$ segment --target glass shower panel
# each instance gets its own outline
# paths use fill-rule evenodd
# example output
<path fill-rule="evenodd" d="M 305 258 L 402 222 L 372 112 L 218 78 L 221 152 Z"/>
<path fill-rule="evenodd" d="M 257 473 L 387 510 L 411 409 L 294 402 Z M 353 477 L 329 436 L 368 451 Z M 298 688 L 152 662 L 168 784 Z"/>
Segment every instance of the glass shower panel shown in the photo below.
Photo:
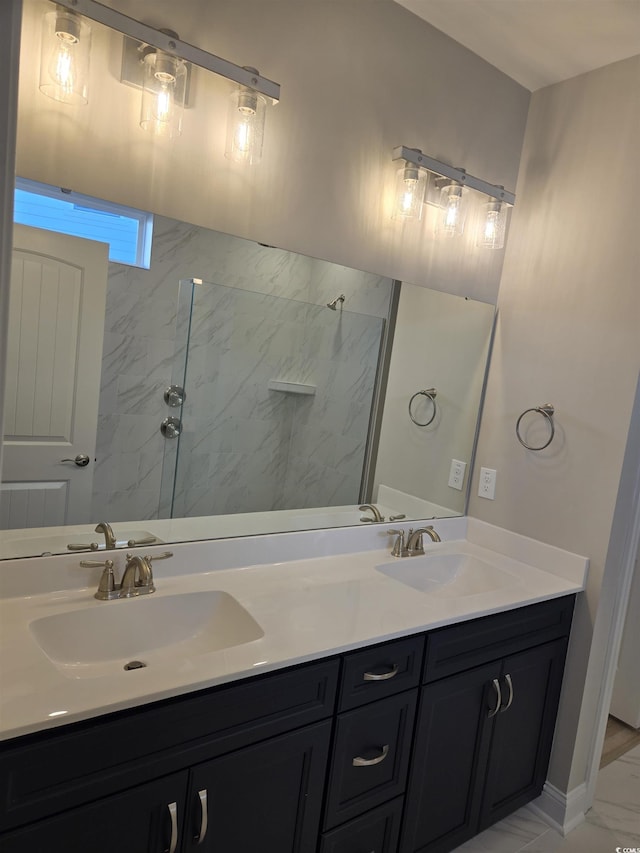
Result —
<path fill-rule="evenodd" d="M 187 398 L 179 411 L 183 431 L 175 444 L 175 478 L 169 476 L 172 464 L 165 463 L 167 492 L 173 479 L 171 517 L 186 517 L 354 504 L 358 504 L 384 323 L 380 318 L 217 284 L 181 282 L 181 310 L 178 317 L 186 344 L 178 347 L 173 381 L 184 386 Z"/>

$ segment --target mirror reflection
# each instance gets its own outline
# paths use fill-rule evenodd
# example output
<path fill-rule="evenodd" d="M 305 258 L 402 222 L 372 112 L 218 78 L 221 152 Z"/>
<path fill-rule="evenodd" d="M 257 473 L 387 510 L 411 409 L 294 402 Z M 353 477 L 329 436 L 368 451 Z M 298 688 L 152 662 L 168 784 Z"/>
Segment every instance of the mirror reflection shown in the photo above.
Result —
<path fill-rule="evenodd" d="M 494 307 L 266 246 L 164 216 L 154 216 L 149 269 L 111 261 L 104 243 L 24 225 L 16 228 L 11 294 L 11 320 L 0 516 L 0 553 L 3 558 L 66 551 L 69 545 L 104 547 L 104 538 L 93 530 L 100 520 L 111 523 L 118 546 L 146 540 L 172 541 L 367 523 L 378 519 L 439 517 L 463 513 L 494 314 Z M 40 120 L 49 132 L 57 119 L 68 134 L 68 120 L 57 105 L 43 113 L 36 109 L 37 88 L 20 85 L 19 176 L 85 192 L 86 161 L 73 181 L 73 158 L 37 157 L 33 146 Z M 130 185 L 123 200 L 115 189 L 109 202 L 132 202 Z M 128 183 L 124 171 L 112 180 L 114 188 Z"/>

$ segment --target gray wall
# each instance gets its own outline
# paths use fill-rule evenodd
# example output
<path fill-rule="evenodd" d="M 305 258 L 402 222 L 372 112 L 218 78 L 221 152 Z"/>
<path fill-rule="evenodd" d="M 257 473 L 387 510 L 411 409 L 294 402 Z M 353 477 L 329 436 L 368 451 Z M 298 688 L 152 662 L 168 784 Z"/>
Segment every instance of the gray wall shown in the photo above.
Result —
<path fill-rule="evenodd" d="M 494 306 L 431 290 L 403 284 L 401 288 L 396 327 L 383 413 L 376 469 L 374 495 L 380 483 L 451 509 L 452 514 L 464 514 L 467 484 L 471 475 L 470 462 L 494 316 Z M 436 412 L 433 420 L 427 427 L 419 427 L 410 420 L 406 405 L 416 391 L 436 387 Z M 454 458 L 467 464 L 462 491 L 448 486 L 451 462 Z M 418 421 L 425 422 L 433 415 L 433 408 L 422 395 L 413 400 L 412 412 Z"/>
<path fill-rule="evenodd" d="M 140 92 L 117 82 L 122 39 L 95 26 L 92 43 L 92 92 L 89 106 L 64 110 L 37 91 L 40 0 L 27 0 L 24 33 L 26 60 L 21 69 L 17 168 L 20 175 L 135 206 L 177 219 L 398 279 L 495 303 L 503 254 L 476 248 L 471 234 L 458 241 L 435 241 L 431 221 L 405 226 L 390 217 L 396 166 L 390 159 L 394 145 L 422 147 L 427 153 L 512 190 L 515 183 L 530 93 L 487 63 L 390 0 L 328 2 L 324 0 L 186 0 L 114 0 L 109 4 L 135 17 L 177 30 L 183 39 L 240 64 L 252 64 L 282 85 L 282 100 L 268 115 L 263 162 L 248 170 L 223 158 L 229 82 L 201 70 L 194 74 L 193 107 L 186 111 L 183 136 L 171 142 L 153 139 L 138 128 Z"/>
<path fill-rule="evenodd" d="M 605 589 L 616 588 L 618 565 L 605 578 L 605 563 L 640 362 L 640 248 L 637 211 L 640 183 L 636 154 L 640 148 L 640 119 L 637 96 L 640 57 L 636 57 L 536 92 L 532 99 L 517 190 L 518 200 L 512 221 L 498 303 L 499 318 L 476 462 L 498 470 L 495 502 L 471 496 L 471 515 L 591 558 L 587 592 L 578 605 L 550 779 L 564 791 L 583 782 L 597 701 L 603 680 L 603 658 L 608 642 L 610 611 L 599 607 Z M 523 410 L 549 400 L 556 406 L 556 438 L 546 452 L 526 452 L 514 438 L 515 421 Z"/>

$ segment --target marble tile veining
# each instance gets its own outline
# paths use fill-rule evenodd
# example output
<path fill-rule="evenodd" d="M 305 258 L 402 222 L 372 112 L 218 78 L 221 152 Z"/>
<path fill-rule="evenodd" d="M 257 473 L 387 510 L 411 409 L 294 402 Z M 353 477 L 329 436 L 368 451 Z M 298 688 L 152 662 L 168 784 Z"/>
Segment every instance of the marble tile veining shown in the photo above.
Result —
<path fill-rule="evenodd" d="M 163 389 L 171 383 L 182 384 L 187 359 L 187 403 L 182 412 L 185 427 L 178 454 L 175 515 L 196 515 L 292 507 L 356 502 L 380 339 L 391 296 L 391 280 L 156 216 L 149 271 L 110 263 L 109 272 L 92 516 L 124 519 L 125 511 L 138 512 L 141 519 L 168 513 L 169 480 L 177 447 L 169 448 L 158 432 L 161 419 L 177 412 L 164 405 Z M 296 399 L 267 389 L 271 379 L 318 385 L 318 398 Z M 325 305 L 340 293 L 345 293 L 344 311 L 332 312 Z M 169 449 L 171 458 L 162 476 L 163 458 Z M 192 278 L 202 279 L 202 285 L 190 285 Z"/>

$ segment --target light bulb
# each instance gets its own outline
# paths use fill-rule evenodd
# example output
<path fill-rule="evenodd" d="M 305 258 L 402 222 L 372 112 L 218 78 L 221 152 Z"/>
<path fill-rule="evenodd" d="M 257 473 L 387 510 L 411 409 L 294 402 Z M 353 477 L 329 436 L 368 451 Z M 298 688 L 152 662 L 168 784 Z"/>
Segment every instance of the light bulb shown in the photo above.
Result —
<path fill-rule="evenodd" d="M 500 249 L 504 247 L 506 224 L 508 205 L 502 202 L 492 199 L 484 205 L 484 214 L 482 219 L 477 241 L 477 246 L 495 249 Z"/>
<path fill-rule="evenodd" d="M 186 66 L 184 62 L 158 49 L 150 47 L 146 50 L 143 61 L 144 72 L 140 127 L 156 135 L 171 138 L 181 135 L 182 129 L 182 119 L 186 88 Z"/>
<path fill-rule="evenodd" d="M 73 12 L 59 7 L 44 16 L 43 25 L 39 89 L 46 95 L 57 101 L 70 104 L 86 104 L 88 100 L 88 80 L 90 45 L 90 28 L 83 18 Z"/>
<path fill-rule="evenodd" d="M 452 237 L 463 233 L 465 223 L 467 206 L 466 193 L 466 188 L 456 182 L 445 184 L 441 189 L 440 208 L 436 225 L 436 235 L 443 237 Z"/>
<path fill-rule="evenodd" d="M 227 158 L 240 163 L 254 164 L 261 161 L 266 113 L 266 98 L 259 93 L 245 86 L 241 86 L 232 92 L 230 99 L 227 123 L 227 134 L 225 152 Z M 245 69 L 258 76 L 257 69 L 245 67 Z"/>
<path fill-rule="evenodd" d="M 411 219 L 421 219 L 422 215 L 426 184 L 428 173 L 424 170 L 405 161 L 405 165 L 398 169 L 396 177 L 395 203 L 392 218 Z"/>

